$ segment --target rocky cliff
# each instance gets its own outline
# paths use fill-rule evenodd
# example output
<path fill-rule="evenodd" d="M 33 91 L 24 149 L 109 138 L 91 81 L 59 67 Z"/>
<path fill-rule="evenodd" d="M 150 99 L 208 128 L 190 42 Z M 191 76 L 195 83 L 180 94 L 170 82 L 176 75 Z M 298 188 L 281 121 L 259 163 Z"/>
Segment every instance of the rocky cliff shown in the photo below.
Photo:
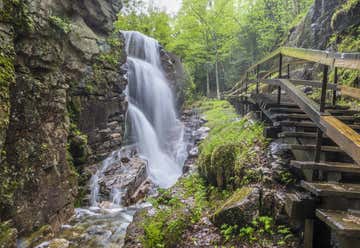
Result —
<path fill-rule="evenodd" d="M 77 196 L 77 180 L 82 164 L 98 161 L 105 157 L 108 153 L 121 145 L 124 131 L 124 117 L 126 109 L 126 102 L 123 92 L 127 83 L 125 75 L 126 71 L 120 68 L 126 59 L 121 34 L 112 34 L 112 24 L 121 6 L 116 0 L 4 0 L 0 2 L 0 42 L 1 46 L 0 59 L 0 147 L 1 151 L 0 182 L 0 223 L 12 219 L 11 226 L 16 228 L 21 235 L 31 232 L 45 224 L 50 224 L 55 231 L 73 212 L 74 201 Z"/>
<path fill-rule="evenodd" d="M 286 43 L 287 45 L 292 46 L 305 48 L 338 50 L 337 46 L 342 40 L 341 36 L 348 35 L 357 38 L 357 34 L 352 33 L 352 29 L 358 27 L 360 23 L 360 0 L 315 0 L 314 3 L 300 24 L 293 28 L 290 33 Z M 354 52 L 354 49 L 348 49 L 348 52 Z"/>

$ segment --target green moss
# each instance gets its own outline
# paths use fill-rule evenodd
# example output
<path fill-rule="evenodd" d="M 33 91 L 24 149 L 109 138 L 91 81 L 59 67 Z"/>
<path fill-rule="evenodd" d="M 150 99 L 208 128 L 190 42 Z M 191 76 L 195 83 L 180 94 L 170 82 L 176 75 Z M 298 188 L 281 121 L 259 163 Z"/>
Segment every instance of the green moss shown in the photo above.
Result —
<path fill-rule="evenodd" d="M 14 55 L 13 46 L 8 46 L 4 45 L 1 45 L 0 58 L 0 153 L 2 150 L 2 146 L 5 136 L 5 132 L 9 123 L 10 105 L 9 90 L 10 84 L 14 83 L 15 79 L 15 73 L 13 63 Z M 3 154 L 0 154 L 0 161 L 2 160 Z"/>
<path fill-rule="evenodd" d="M 31 234 L 30 236 L 25 239 L 25 247 L 35 247 L 43 242 L 44 242 L 53 238 L 54 236 L 53 230 L 52 229 L 50 225 L 44 225 Z"/>
<path fill-rule="evenodd" d="M 9 213 L 15 211 L 12 207 L 14 198 L 14 193 L 17 188 L 21 186 L 23 182 L 23 178 L 20 179 L 18 176 L 18 172 L 12 167 L 10 167 L 6 161 L 6 152 L 3 148 L 3 143 L 5 140 L 6 131 L 9 123 L 10 111 L 10 103 L 9 88 L 11 84 L 15 83 L 15 71 L 13 63 L 15 54 L 12 45 L 7 45 L 5 44 L 1 46 L 0 55 L 0 215 L 12 215 Z"/>
<path fill-rule="evenodd" d="M 0 9 L 0 22 L 12 24 L 14 28 L 18 34 L 24 34 L 24 33 L 33 31 L 35 27 L 33 19 L 31 15 L 28 7 L 26 1 L 22 0 L 4 0 L 3 3 L 4 4 L 3 9 Z"/>
<path fill-rule="evenodd" d="M 72 29 L 72 26 L 70 22 L 69 21 L 58 16 L 50 16 L 49 19 L 50 23 L 52 24 L 61 30 L 66 34 L 70 33 Z"/>
<path fill-rule="evenodd" d="M 12 228 L 10 222 L 2 222 L 4 223 L 0 223 L 0 247 L 16 247 L 17 231 L 15 228 Z"/>
<path fill-rule="evenodd" d="M 262 134 L 263 132 L 263 125 L 259 123 L 255 123 L 245 118 L 239 119 L 233 107 L 227 101 L 206 101 L 204 102 L 196 103 L 198 107 L 208 121 L 207 125 L 212 128 L 207 139 L 200 145 L 200 153 L 198 163 L 200 174 L 212 185 L 225 188 L 235 188 L 241 185 L 242 178 L 244 175 L 244 169 L 248 164 L 253 166 L 259 163 L 259 157 L 255 147 L 262 149 L 266 146 L 266 141 Z"/>
<path fill-rule="evenodd" d="M 217 210 L 216 211 L 214 215 L 217 215 L 224 209 L 231 206 L 236 203 L 239 202 L 248 196 L 252 191 L 252 189 L 248 187 L 242 187 L 233 193 L 229 199 L 225 201 L 225 203 Z"/>
<path fill-rule="evenodd" d="M 142 243 L 144 247 L 175 247 L 180 241 L 181 237 L 184 232 L 190 225 L 199 221 L 203 210 L 207 206 L 206 195 L 206 188 L 203 180 L 197 175 L 193 175 L 180 179 L 174 187 L 176 190 L 174 193 L 171 189 L 167 190 L 159 190 L 159 197 L 150 199 L 156 211 L 156 214 L 152 216 L 146 216 L 142 226 L 144 230 L 144 237 L 142 237 Z M 191 207 L 187 204 L 191 202 Z"/>
<path fill-rule="evenodd" d="M 338 20 L 340 16 L 348 15 L 351 11 L 356 8 L 359 3 L 360 5 L 360 0 L 347 0 L 341 5 L 339 9 L 337 9 L 335 13 L 333 15 L 331 21 L 331 27 L 334 29 L 335 24 L 337 20 Z"/>

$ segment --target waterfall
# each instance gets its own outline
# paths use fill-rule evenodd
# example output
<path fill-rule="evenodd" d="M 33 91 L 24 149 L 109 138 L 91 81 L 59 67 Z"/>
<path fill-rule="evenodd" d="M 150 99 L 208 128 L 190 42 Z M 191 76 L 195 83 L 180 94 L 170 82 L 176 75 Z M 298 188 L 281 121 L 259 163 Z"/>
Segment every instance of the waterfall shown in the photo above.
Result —
<path fill-rule="evenodd" d="M 187 156 L 185 144 L 183 140 L 184 130 L 182 123 L 177 119 L 173 94 L 170 88 L 161 64 L 160 53 L 160 47 L 157 41 L 138 32 L 130 31 L 124 31 L 126 46 L 126 50 L 128 57 L 128 78 L 129 82 L 128 91 L 129 104 L 128 115 L 130 119 L 131 129 L 131 140 L 138 145 L 139 153 L 148 160 L 148 171 L 150 178 L 153 182 L 161 187 L 166 188 L 172 186 L 182 174 L 182 167 Z"/>

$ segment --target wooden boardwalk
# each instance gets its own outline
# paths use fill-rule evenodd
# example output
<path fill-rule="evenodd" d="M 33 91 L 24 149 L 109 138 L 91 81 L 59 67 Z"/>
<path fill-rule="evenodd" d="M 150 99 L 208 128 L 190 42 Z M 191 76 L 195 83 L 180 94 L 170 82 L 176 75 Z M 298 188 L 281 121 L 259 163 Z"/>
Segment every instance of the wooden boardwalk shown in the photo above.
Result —
<path fill-rule="evenodd" d="M 295 159 L 289 163 L 288 167 L 302 172 L 303 178 L 301 187 L 312 195 L 311 205 L 308 199 L 301 199 L 300 194 L 289 193 L 286 198 L 286 207 L 289 217 L 301 222 L 304 229 L 304 243 L 306 248 L 322 248 L 331 247 L 332 233 L 341 247 L 350 248 L 360 247 L 360 112 L 346 107 L 337 105 L 338 94 L 360 100 L 360 89 L 341 85 L 338 79 L 338 68 L 344 68 L 354 70 L 360 70 L 360 53 L 340 53 L 284 47 L 279 49 L 269 56 L 249 68 L 240 82 L 232 89 L 225 93 L 225 97 L 236 103 L 243 113 L 255 109 L 260 111 L 261 118 L 268 123 L 265 133 L 267 137 L 283 139 L 286 148 L 293 152 Z M 322 66 L 322 81 L 291 79 L 290 70 L 291 66 L 299 67 L 303 62 Z M 319 102 L 314 102 L 298 85 L 319 89 L 321 93 Z M 329 71 L 333 70 L 333 78 L 330 84 Z M 264 72 L 260 72 L 260 68 L 272 68 Z M 326 100 L 330 92 L 331 99 Z M 276 78 L 270 78 L 276 73 Z"/>

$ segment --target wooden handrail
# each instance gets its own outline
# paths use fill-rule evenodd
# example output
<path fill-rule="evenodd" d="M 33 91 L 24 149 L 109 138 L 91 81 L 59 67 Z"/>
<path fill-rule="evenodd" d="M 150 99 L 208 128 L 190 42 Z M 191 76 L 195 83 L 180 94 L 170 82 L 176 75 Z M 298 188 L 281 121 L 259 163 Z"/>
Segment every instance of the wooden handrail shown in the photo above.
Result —
<path fill-rule="evenodd" d="M 360 53 L 343 53 L 333 52 L 318 50 L 299 48 L 289 47 L 281 47 L 266 57 L 250 67 L 247 71 L 251 71 L 255 69 L 259 65 L 260 65 L 281 54 L 285 56 L 317 63 L 334 67 L 360 70 Z"/>
<path fill-rule="evenodd" d="M 282 47 L 252 66 L 246 71 L 246 75 L 256 69 L 258 73 L 260 65 L 278 56 L 279 56 L 279 79 L 261 79 L 258 77 L 256 81 L 258 87 L 260 82 L 276 86 L 278 86 L 278 104 L 280 104 L 281 90 L 283 88 L 290 97 L 309 117 L 316 125 L 318 129 L 316 143 L 315 162 L 319 162 L 322 142 L 322 138 L 324 134 L 331 139 L 350 156 L 351 156 L 356 163 L 360 164 L 360 135 L 350 127 L 325 110 L 326 96 L 326 91 L 330 89 L 334 91 L 341 90 L 343 95 L 349 96 L 360 100 L 360 89 L 344 86 L 339 86 L 336 84 L 329 84 L 328 73 L 329 67 L 353 69 L 360 70 L 360 53 L 340 53 L 298 48 Z M 297 80 L 285 79 L 282 74 L 283 60 L 284 56 L 321 64 L 324 66 L 323 71 L 323 81 Z M 320 105 L 308 98 L 306 94 L 295 85 L 309 85 L 313 87 L 321 88 L 321 98 Z M 244 89 L 244 81 L 248 86 L 247 76 L 244 76 L 242 80 L 232 90 L 228 96 L 236 94 Z M 334 82 L 337 82 L 337 78 L 335 78 Z"/>
<path fill-rule="evenodd" d="M 330 138 L 359 164 L 360 164 L 360 134 L 359 134 L 347 125 L 326 111 L 323 113 L 320 112 L 320 106 L 315 102 L 307 97 L 305 93 L 304 93 L 288 80 L 286 79 L 275 79 L 287 93 L 294 101 L 325 134 Z"/>
<path fill-rule="evenodd" d="M 309 49 L 289 47 L 281 47 L 273 52 L 269 55 L 255 64 L 251 66 L 246 70 L 245 74 L 254 70 L 260 65 L 265 63 L 281 54 L 285 56 L 302 60 L 310 62 L 318 63 L 323 65 L 327 65 L 331 67 L 360 70 L 360 53 L 342 53 L 326 51 Z M 233 91 L 238 92 L 238 88 L 243 84 L 246 79 L 246 76 L 243 76 L 239 83 L 238 83 L 229 91 L 225 92 L 226 96 L 228 94 L 232 95 Z"/>

